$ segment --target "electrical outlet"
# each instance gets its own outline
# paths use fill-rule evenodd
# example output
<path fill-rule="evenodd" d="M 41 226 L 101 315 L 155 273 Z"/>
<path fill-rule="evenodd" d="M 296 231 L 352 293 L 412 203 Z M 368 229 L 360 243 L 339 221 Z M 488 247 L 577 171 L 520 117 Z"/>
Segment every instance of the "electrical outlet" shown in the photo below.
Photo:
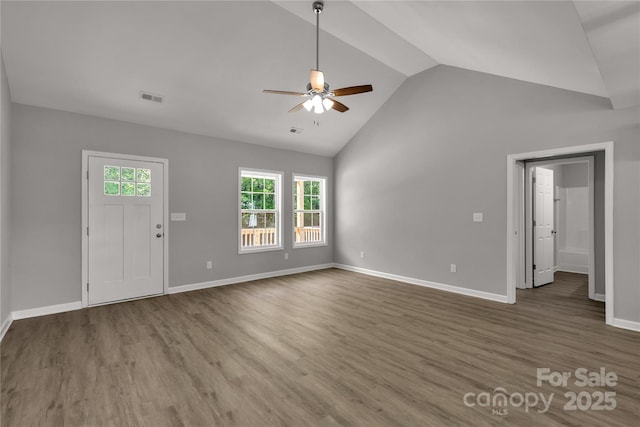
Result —
<path fill-rule="evenodd" d="M 360 253 L 360 258 L 363 259 L 365 258 L 365 253 L 366 252 L 362 251 Z"/>
<path fill-rule="evenodd" d="M 452 273 L 456 273 L 457 271 L 457 265 L 455 264 L 451 264 L 450 269 L 450 270 Z"/>
<path fill-rule="evenodd" d="M 284 259 L 287 260 L 289 259 L 289 255 L 288 253 L 284 253 Z"/>
<path fill-rule="evenodd" d="M 213 265 L 212 261 L 207 261 L 206 266 L 207 269 L 212 269 L 212 263 Z"/>

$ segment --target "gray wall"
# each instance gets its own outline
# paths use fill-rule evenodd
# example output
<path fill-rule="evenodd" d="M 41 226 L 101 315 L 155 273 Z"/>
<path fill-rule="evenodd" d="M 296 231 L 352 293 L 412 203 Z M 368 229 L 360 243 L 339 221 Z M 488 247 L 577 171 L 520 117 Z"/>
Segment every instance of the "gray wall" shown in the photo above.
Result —
<path fill-rule="evenodd" d="M 614 140 L 615 144 L 614 237 L 615 317 L 640 322 L 640 237 L 640 143 L 639 108 L 613 111 L 607 99 L 446 66 L 438 66 L 408 79 L 338 155 L 334 163 L 336 194 L 335 261 L 340 263 L 498 294 L 506 296 L 506 156 L 510 154 Z M 472 212 L 484 212 L 484 223 L 472 223 Z M 450 263 L 457 263 L 458 273 L 449 273 Z M 359 251 L 365 251 L 366 257 L 360 260 Z"/>
<path fill-rule="evenodd" d="M 594 278 L 595 276 L 594 290 L 596 294 L 605 295 L 605 214 L 604 210 L 605 198 L 605 155 L 604 151 L 599 151 L 588 154 L 594 157 L 594 259 L 595 263 L 594 268 Z M 588 186 L 588 174 L 586 174 L 584 169 L 587 165 L 583 164 L 563 164 L 561 168 L 562 181 L 560 185 L 565 188 L 570 187 L 575 187 Z"/>
<path fill-rule="evenodd" d="M 10 249 L 11 231 L 10 202 L 11 138 L 10 124 L 11 116 L 11 105 L 9 88 L 3 61 L 0 53 L 0 87 L 1 109 L 0 126 L 1 130 L 0 135 L 0 240 L 1 244 L 0 249 L 0 325 L 3 325 L 11 313 L 11 291 L 10 272 L 11 264 Z"/>
<path fill-rule="evenodd" d="M 575 163 L 571 164 L 566 164 L 562 165 L 562 172 L 563 180 L 561 184 L 556 184 L 566 188 L 577 187 L 588 187 L 589 184 L 588 179 L 589 175 L 588 171 L 588 167 L 586 163 Z"/>
<path fill-rule="evenodd" d="M 12 240 L 12 310 L 19 310 L 81 300 L 81 149 L 166 158 L 169 162 L 169 208 L 171 212 L 186 212 L 187 222 L 169 222 L 169 284 L 174 286 L 333 262 L 332 220 L 328 229 L 329 245 L 324 247 L 293 249 L 291 233 L 292 219 L 286 207 L 292 205 L 291 182 L 293 172 L 329 177 L 329 189 L 333 188 L 333 159 L 251 145 L 42 108 L 13 104 L 12 119 L 13 149 L 12 192 L 13 235 Z M 239 166 L 284 171 L 283 251 L 237 255 L 238 214 L 238 170 Z M 328 194 L 328 217 L 332 218 L 332 195 Z M 214 269 L 206 270 L 206 260 L 213 260 Z M 284 259 L 284 251 L 289 253 L 289 261 Z"/>

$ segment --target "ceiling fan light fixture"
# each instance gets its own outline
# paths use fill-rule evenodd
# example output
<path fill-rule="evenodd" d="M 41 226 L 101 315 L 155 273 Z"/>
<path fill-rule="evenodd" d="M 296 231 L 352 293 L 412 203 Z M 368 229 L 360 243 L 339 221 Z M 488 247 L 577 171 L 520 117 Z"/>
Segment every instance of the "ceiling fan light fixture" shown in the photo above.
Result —
<path fill-rule="evenodd" d="M 319 95 L 314 95 L 312 99 L 312 103 L 314 107 L 314 112 L 318 114 L 320 114 L 324 112 L 323 101 L 322 97 Z"/>
<path fill-rule="evenodd" d="M 320 92 L 324 91 L 325 84 L 323 72 L 319 70 L 312 69 L 310 72 L 310 82 L 312 90 L 316 92 Z"/>
<path fill-rule="evenodd" d="M 313 103 L 312 99 L 308 99 L 303 103 L 303 107 L 307 110 L 306 111 L 310 112 L 313 107 L 314 107 L 314 103 Z"/>
<path fill-rule="evenodd" d="M 310 75 L 309 82 L 306 86 L 306 92 L 299 92 L 272 90 L 265 90 L 262 92 L 284 95 L 291 95 L 307 97 L 306 101 L 299 103 L 289 110 L 290 113 L 297 112 L 303 108 L 309 112 L 313 110 L 317 115 L 332 109 L 338 112 L 343 113 L 349 110 L 347 106 L 336 100 L 328 97 L 334 97 L 359 94 L 360 93 L 371 92 L 373 89 L 371 85 L 364 85 L 347 87 L 331 90 L 329 84 L 325 82 L 324 75 L 319 66 L 319 16 L 322 12 L 324 5 L 323 0 L 316 0 L 313 4 L 313 9 L 316 16 L 316 64 L 315 68 L 310 70 Z"/>

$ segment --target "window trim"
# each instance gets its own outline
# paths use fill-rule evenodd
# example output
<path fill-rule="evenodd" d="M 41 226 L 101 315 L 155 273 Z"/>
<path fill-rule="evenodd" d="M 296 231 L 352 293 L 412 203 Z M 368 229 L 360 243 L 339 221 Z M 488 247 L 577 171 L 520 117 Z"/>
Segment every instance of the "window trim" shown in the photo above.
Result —
<path fill-rule="evenodd" d="M 283 197 L 282 193 L 284 172 L 244 167 L 238 167 L 238 178 L 236 190 L 237 194 L 237 198 L 238 226 L 237 230 L 238 246 L 238 254 L 245 254 L 283 250 L 282 227 L 282 217 Z M 242 180 L 243 172 L 250 174 L 254 173 L 257 175 L 271 175 L 276 181 L 275 203 L 277 208 L 276 211 L 276 237 L 279 244 L 272 246 L 265 246 L 246 248 L 242 248 Z"/>
<path fill-rule="evenodd" d="M 291 204 L 292 210 L 291 215 L 292 223 L 291 227 L 292 239 L 292 248 L 296 249 L 316 247 L 328 246 L 327 231 L 327 186 L 328 179 L 326 176 L 322 176 L 298 173 L 293 172 L 292 177 L 291 195 L 292 197 Z M 296 186 L 296 180 L 311 180 L 320 181 L 320 209 L 316 211 L 320 213 L 320 224 L 322 241 L 318 242 L 300 243 L 296 243 L 295 228 L 295 217 L 297 209 L 293 206 L 294 202 L 294 194 Z"/>

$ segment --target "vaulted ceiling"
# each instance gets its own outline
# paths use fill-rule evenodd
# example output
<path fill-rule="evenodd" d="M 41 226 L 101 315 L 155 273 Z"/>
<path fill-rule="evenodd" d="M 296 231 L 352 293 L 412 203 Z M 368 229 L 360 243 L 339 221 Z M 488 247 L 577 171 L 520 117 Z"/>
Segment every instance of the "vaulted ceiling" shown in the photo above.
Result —
<path fill-rule="evenodd" d="M 307 112 L 287 113 L 300 98 L 263 94 L 262 89 L 305 91 L 309 70 L 315 66 L 315 18 L 310 1 L 92 2 L 62 2 L 2 1 L 1 46 L 13 102 L 57 109 L 275 147 L 332 156 L 338 152 L 408 77 L 440 64 L 448 65 L 609 98 L 614 109 L 640 106 L 640 2 L 592 1 L 326 1 L 320 23 L 320 66 L 332 88 L 372 83 L 374 92 L 341 98 L 351 109 L 343 114 L 333 111 L 319 115 Z M 140 90 L 166 97 L 161 105 L 140 100 Z M 302 129 L 302 133 L 290 133 L 292 127 Z"/>

